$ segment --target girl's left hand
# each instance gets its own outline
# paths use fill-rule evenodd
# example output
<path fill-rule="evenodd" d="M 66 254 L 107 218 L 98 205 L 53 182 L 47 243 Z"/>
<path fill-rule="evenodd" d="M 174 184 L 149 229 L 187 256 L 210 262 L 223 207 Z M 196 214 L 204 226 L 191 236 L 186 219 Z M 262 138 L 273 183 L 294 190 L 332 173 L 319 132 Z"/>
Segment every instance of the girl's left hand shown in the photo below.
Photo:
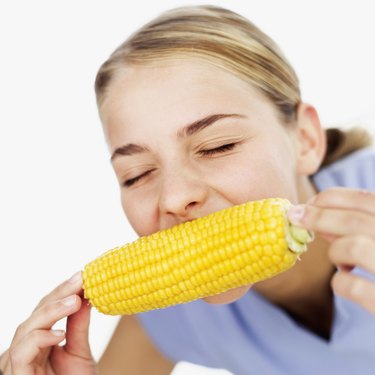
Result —
<path fill-rule="evenodd" d="M 375 193 L 363 190 L 344 188 L 332 188 L 317 194 L 304 205 L 295 206 L 288 215 L 291 222 L 321 235 L 330 242 L 329 255 L 332 262 L 339 267 L 332 280 L 332 287 L 336 293 L 359 304 L 375 315 L 375 282 L 351 273 L 351 269 L 357 266 L 375 275 Z"/>

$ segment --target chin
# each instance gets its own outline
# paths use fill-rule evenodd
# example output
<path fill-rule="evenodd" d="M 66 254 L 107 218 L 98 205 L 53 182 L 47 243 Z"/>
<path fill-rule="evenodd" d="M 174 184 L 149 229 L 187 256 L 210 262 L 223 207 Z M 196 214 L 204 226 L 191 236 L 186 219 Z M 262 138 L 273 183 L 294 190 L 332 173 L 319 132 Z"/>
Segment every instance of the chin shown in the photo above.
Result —
<path fill-rule="evenodd" d="M 202 300 L 210 304 L 228 304 L 234 302 L 242 297 L 248 292 L 251 287 L 251 285 L 247 285 L 247 286 L 238 287 L 219 294 L 202 298 Z"/>

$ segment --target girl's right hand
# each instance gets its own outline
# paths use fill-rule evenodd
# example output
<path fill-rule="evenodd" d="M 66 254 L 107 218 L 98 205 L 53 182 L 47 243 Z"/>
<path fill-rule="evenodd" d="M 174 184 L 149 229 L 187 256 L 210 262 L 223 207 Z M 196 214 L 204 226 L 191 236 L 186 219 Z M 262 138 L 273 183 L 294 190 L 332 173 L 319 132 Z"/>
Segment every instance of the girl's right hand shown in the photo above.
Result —
<path fill-rule="evenodd" d="M 98 370 L 89 346 L 88 331 L 90 316 L 90 307 L 85 299 L 80 297 L 82 286 L 81 272 L 79 272 L 70 279 L 63 283 L 42 299 L 29 318 L 18 327 L 9 349 L 1 356 L 0 365 L 4 375 L 58 375 L 63 374 L 98 375 Z M 51 329 L 54 324 L 67 316 L 66 332 Z M 57 345 L 66 339 L 66 344 L 62 346 Z"/>

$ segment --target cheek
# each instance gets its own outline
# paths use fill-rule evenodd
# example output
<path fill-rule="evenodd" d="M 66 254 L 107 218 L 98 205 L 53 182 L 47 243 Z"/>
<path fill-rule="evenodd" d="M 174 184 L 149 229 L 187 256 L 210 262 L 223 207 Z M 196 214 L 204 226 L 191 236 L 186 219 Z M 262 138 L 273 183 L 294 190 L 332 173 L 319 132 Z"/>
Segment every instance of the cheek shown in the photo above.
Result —
<path fill-rule="evenodd" d="M 133 199 L 127 194 L 121 193 L 121 202 L 124 213 L 129 223 L 137 234 L 141 236 L 147 235 L 154 232 L 158 230 L 156 224 L 158 221 L 155 216 L 156 212 L 152 210 L 153 205 L 144 199 L 134 198 Z"/>
<path fill-rule="evenodd" d="M 216 178 L 227 198 L 234 204 L 240 204 L 250 200 L 256 200 L 271 197 L 278 197 L 287 198 L 294 203 L 297 199 L 296 177 L 294 173 L 293 160 L 287 155 L 281 155 L 275 152 L 268 152 L 256 153 L 254 150 L 251 154 L 243 155 L 224 168 L 217 169 L 216 174 Z"/>

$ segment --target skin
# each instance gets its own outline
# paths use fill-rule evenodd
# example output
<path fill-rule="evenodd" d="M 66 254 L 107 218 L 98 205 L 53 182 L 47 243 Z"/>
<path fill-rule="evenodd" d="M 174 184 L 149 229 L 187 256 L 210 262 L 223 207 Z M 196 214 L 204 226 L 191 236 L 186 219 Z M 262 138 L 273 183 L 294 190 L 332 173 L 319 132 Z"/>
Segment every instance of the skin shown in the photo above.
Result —
<path fill-rule="evenodd" d="M 185 60 L 162 67 L 129 67 L 112 82 L 100 112 L 110 152 L 130 143 L 146 146 L 148 151 L 113 157 L 113 167 L 121 188 L 121 203 L 129 221 L 139 235 L 146 235 L 236 204 L 268 197 L 285 197 L 298 206 L 288 214 L 293 222 L 315 232 L 316 238 L 300 262 L 290 270 L 272 279 L 256 284 L 253 288 L 286 311 L 295 319 L 317 334 L 328 338 L 332 320 L 332 289 L 338 294 L 353 301 L 375 314 L 375 283 L 349 273 L 352 267 L 359 266 L 375 274 L 375 237 L 373 230 L 375 223 L 375 194 L 358 190 L 337 188 L 318 193 L 308 177 L 318 169 L 325 151 L 325 137 L 314 107 L 304 103 L 299 104 L 295 123 L 287 127 L 281 121 L 272 103 L 257 90 L 229 73 L 201 62 Z M 80 298 L 82 281 L 79 275 L 74 279 L 63 283 L 42 300 L 28 319 L 19 326 L 9 349 L 0 359 L 0 368 L 7 374 L 97 374 L 98 369 L 91 355 L 88 342 L 89 306 Z M 148 373 L 131 367 L 130 362 L 134 355 L 125 356 L 134 346 L 141 359 L 146 346 L 157 374 L 168 373 L 172 364 L 162 361 L 136 323 L 136 319 L 123 317 L 109 346 L 110 350 L 103 362 L 110 362 L 99 369 L 104 373 Z M 177 133 L 186 125 L 210 115 L 217 114 L 240 114 L 241 117 L 222 118 L 204 129 L 188 137 L 178 137 Z M 209 303 L 227 303 L 242 297 L 251 285 L 204 299 Z M 50 330 L 54 323 L 68 316 L 65 336 L 54 336 Z M 70 306 L 63 305 L 63 298 L 73 296 Z M 57 346 L 65 338 L 66 346 Z M 216 149 L 228 144 L 233 146 Z"/>
<path fill-rule="evenodd" d="M 98 375 L 96 364 L 92 357 L 88 340 L 88 333 L 90 306 L 79 296 L 82 286 L 82 281 L 80 272 L 58 286 L 40 301 L 29 318 L 18 327 L 8 350 L 0 357 L 0 367 L 5 375 L 68 374 L 78 373 L 84 375 Z M 63 318 L 67 318 L 66 332 L 51 330 L 54 324 Z M 57 345 L 66 339 L 64 347 Z"/>

